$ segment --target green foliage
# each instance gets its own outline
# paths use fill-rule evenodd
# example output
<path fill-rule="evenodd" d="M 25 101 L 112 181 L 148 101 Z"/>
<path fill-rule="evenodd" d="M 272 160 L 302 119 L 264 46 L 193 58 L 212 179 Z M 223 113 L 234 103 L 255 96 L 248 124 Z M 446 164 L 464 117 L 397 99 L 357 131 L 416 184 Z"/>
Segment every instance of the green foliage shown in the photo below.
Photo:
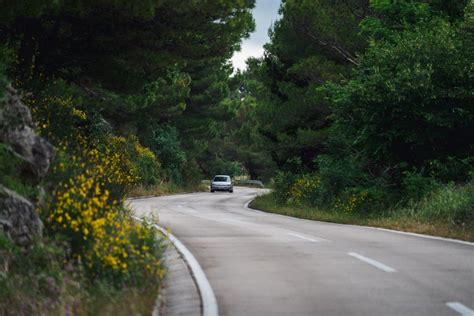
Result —
<path fill-rule="evenodd" d="M 0 19 L 0 40 L 14 50 L 15 65 L 10 73 L 17 85 L 29 92 L 35 92 L 35 100 L 50 82 L 58 80 L 68 84 L 61 84 L 59 95 L 66 97 L 74 95 L 74 107 L 89 114 L 85 122 L 64 122 L 65 127 L 82 125 L 98 138 L 103 129 L 118 131 L 122 134 L 136 134 L 145 144 L 150 125 L 163 124 L 179 127 L 184 150 L 200 160 L 204 159 L 201 145 L 207 143 L 207 136 L 212 135 L 206 127 L 219 125 L 215 109 L 228 94 L 227 80 L 231 72 L 227 62 L 239 45 L 242 37 L 247 37 L 254 27 L 250 9 L 254 6 L 254 0 L 234 1 L 205 1 L 185 2 L 144 0 L 129 2 L 113 0 L 105 0 L 92 3 L 81 1 L 72 3 L 59 1 L 9 3 L 5 6 Z M 181 177 L 179 168 L 174 168 L 172 177 L 177 180 Z M 48 109 L 40 116 L 53 113 Z M 185 124 L 176 122 L 182 117 Z M 65 87 L 76 92 L 66 92 Z"/>
<path fill-rule="evenodd" d="M 419 200 L 424 197 L 438 187 L 439 185 L 434 178 L 423 175 L 426 173 L 415 170 L 413 171 L 405 171 L 403 174 L 403 178 L 402 182 L 404 199 L 407 201 L 415 201 Z"/>
<path fill-rule="evenodd" d="M 167 177 L 177 183 L 181 184 L 181 169 L 186 160 L 186 154 L 182 146 L 177 129 L 171 125 L 162 125 L 155 128 L 151 131 L 151 136 L 147 138 L 145 144 L 147 144 L 154 152 L 160 160 Z"/>
<path fill-rule="evenodd" d="M 0 184 L 28 198 L 33 199 L 37 196 L 37 191 L 34 183 L 31 183 L 27 175 L 21 176 L 22 172 L 22 161 L 12 153 L 12 151 L 4 145 L 5 144 L 0 143 Z"/>
<path fill-rule="evenodd" d="M 127 141 L 128 150 L 130 153 L 130 158 L 134 167 L 136 174 L 140 180 L 140 184 L 146 186 L 150 186 L 157 185 L 160 181 L 162 175 L 161 164 L 153 151 L 146 147 L 143 147 L 136 136 L 131 136 Z"/>
<path fill-rule="evenodd" d="M 473 56 L 465 55 L 467 47 L 462 34 L 454 25 L 435 17 L 426 22 L 422 21 L 412 28 L 397 33 L 390 41 L 374 42 L 367 51 L 353 78 L 334 92 L 336 122 L 339 132 L 354 140 L 352 145 L 366 157 L 375 173 L 380 173 L 387 168 L 392 170 L 392 177 L 399 177 L 399 172 L 408 168 L 427 166 L 429 161 L 437 159 L 445 160 L 448 156 L 466 160 L 472 152 L 474 141 L 472 128 L 474 120 L 474 113 L 470 104 L 472 97 L 472 90 L 469 83 L 473 75 L 471 64 Z"/>
<path fill-rule="evenodd" d="M 315 170 L 314 161 L 315 157 L 326 152 L 326 145 L 328 134 L 328 128 L 331 124 L 331 111 L 327 96 L 319 87 L 328 81 L 341 82 L 349 76 L 353 66 L 358 64 L 356 54 L 366 46 L 365 38 L 359 35 L 359 22 L 367 13 L 368 8 L 365 1 L 284 1 L 280 9 L 281 19 L 276 22 L 270 32 L 272 42 L 265 45 L 266 53 L 261 60 L 248 60 L 248 69 L 244 74 L 243 86 L 246 93 L 257 99 L 256 113 L 259 133 L 264 137 L 264 151 L 269 152 L 278 168 L 285 169 L 288 161 L 296 157 L 310 170 Z"/>
<path fill-rule="evenodd" d="M 188 158 L 185 162 L 182 168 L 182 174 L 185 185 L 190 187 L 194 187 L 198 186 L 203 178 L 202 172 L 198 163 L 195 159 L 190 159 Z"/>
<path fill-rule="evenodd" d="M 20 312 L 27 314 L 62 314 L 75 305 L 84 297 L 85 292 L 80 288 L 78 283 L 81 279 L 80 270 L 76 270 L 72 265 L 65 264 L 66 252 L 61 242 L 48 240 L 35 242 L 26 254 L 20 247 L 15 245 L 0 232 L 0 314 L 5 315 L 14 315 Z"/>
<path fill-rule="evenodd" d="M 235 161 L 230 161 L 218 158 L 216 158 L 213 163 L 212 170 L 211 168 L 210 173 L 212 175 L 221 174 L 230 175 L 228 176 L 234 177 L 241 174 L 240 173 L 242 167 L 240 163 Z"/>
<path fill-rule="evenodd" d="M 427 212 L 429 203 L 442 205 L 453 197 L 452 219 L 469 208 L 460 195 L 472 193 L 467 189 L 444 187 L 450 180 L 462 185 L 469 181 L 473 175 L 474 125 L 472 82 L 474 77 L 473 58 L 473 1 L 402 1 L 372 0 L 369 8 L 362 2 L 284 1 L 280 11 L 282 16 L 271 31 L 271 43 L 267 44 L 265 58 L 249 60 L 249 67 L 242 80 L 245 93 L 255 97 L 258 131 L 267 142 L 266 148 L 281 171 L 275 178 L 275 198 L 278 202 L 332 209 L 343 213 L 370 216 L 383 213 L 387 208 L 395 208 L 416 203 Z"/>
<path fill-rule="evenodd" d="M 405 212 L 409 212 L 426 220 L 432 222 L 440 221 L 449 223 L 455 226 L 472 226 L 474 222 L 474 186 L 472 183 L 462 186 L 457 186 L 452 183 L 442 187 L 439 187 L 431 193 L 427 195 L 418 202 L 408 208 Z"/>
<path fill-rule="evenodd" d="M 290 189 L 293 185 L 296 180 L 297 176 L 293 173 L 287 172 L 278 172 L 274 178 L 273 186 L 273 190 L 272 194 L 277 201 L 281 203 L 287 203 L 291 197 L 290 193 Z"/>
<path fill-rule="evenodd" d="M 121 205 L 127 191 L 134 185 L 149 188 L 168 180 L 181 185 L 193 186 L 200 180 L 207 153 L 220 146 L 221 129 L 229 112 L 220 106 L 230 93 L 228 78 L 232 71 L 227 61 L 254 27 L 250 10 L 254 5 L 254 0 L 194 1 L 188 2 L 140 0 L 136 1 L 109 0 L 89 1 L 30 1 L 3 2 L 0 20 L 0 95 L 9 80 L 20 90 L 24 101 L 31 109 L 40 134 L 55 145 L 57 155 L 51 172 L 45 180 L 46 197 L 41 212 L 47 238 L 61 236 L 64 240 L 61 258 L 51 257 L 51 269 L 61 274 L 48 289 L 43 286 L 41 275 L 49 273 L 45 257 L 36 257 L 36 248 L 29 251 L 25 260 L 16 252 L 6 254 L 0 260 L 8 257 L 30 268 L 37 276 L 31 276 L 31 292 L 27 291 L 29 279 L 14 276 L 20 285 L 14 290 L 12 278 L 2 289 L 11 292 L 1 293 L 2 315 L 6 301 L 16 294 L 18 302 L 25 301 L 25 309 L 13 309 L 25 314 L 69 314 L 72 305 L 62 299 L 69 297 L 62 292 L 51 296 L 47 290 L 67 290 L 65 261 L 81 272 L 81 278 L 73 280 L 90 284 L 90 294 L 97 294 L 94 284 L 111 299 L 140 288 L 156 287 L 164 272 L 158 260 L 162 250 L 151 224 L 137 225 L 131 221 L 130 215 Z M 9 187 L 30 197 L 30 185 L 18 177 L 21 167 L 5 148 L 0 144 L 0 181 Z M 216 157 L 216 162 L 236 173 L 240 165 L 235 158 L 220 160 L 224 156 L 221 151 Z M 104 310 L 81 306 L 73 312 L 101 314 Z M 46 306 L 40 288 L 45 291 L 45 298 L 54 300 L 54 304 Z M 72 297 L 87 305 L 87 294 Z M 36 298 L 39 305 L 29 306 Z M 214 167 L 211 161 L 206 170 Z"/>

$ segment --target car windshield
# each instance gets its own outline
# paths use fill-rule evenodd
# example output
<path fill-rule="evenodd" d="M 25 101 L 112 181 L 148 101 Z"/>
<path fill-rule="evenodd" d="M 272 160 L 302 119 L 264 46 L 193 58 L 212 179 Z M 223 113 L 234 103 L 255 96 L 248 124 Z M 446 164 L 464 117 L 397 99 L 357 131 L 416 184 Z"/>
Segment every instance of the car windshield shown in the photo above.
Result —
<path fill-rule="evenodd" d="M 229 181 L 229 178 L 227 177 L 221 176 L 217 176 L 215 177 L 214 177 L 213 181 L 218 182 L 225 182 Z"/>

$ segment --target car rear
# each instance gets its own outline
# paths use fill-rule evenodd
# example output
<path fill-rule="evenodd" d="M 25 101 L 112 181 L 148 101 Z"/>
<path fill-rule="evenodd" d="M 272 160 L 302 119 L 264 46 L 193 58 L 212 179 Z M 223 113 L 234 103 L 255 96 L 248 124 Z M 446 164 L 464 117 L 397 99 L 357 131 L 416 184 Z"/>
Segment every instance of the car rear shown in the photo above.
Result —
<path fill-rule="evenodd" d="M 216 175 L 211 182 L 210 188 L 210 192 L 221 191 L 227 191 L 231 193 L 233 193 L 233 185 L 231 177 L 227 175 Z"/>

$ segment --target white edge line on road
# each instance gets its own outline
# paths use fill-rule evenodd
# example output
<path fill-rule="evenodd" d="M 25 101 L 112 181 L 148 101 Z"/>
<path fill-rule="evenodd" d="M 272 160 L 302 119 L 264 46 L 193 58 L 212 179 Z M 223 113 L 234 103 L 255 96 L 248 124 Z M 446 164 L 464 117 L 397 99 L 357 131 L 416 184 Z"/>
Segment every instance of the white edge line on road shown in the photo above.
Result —
<path fill-rule="evenodd" d="M 249 204 L 255 199 L 253 198 L 251 199 L 245 203 L 244 207 L 249 209 L 254 210 L 249 207 Z"/>
<path fill-rule="evenodd" d="M 313 239 L 299 234 L 293 233 L 286 233 L 289 235 L 305 240 L 312 242 L 319 242 L 320 240 Z"/>
<path fill-rule="evenodd" d="M 373 229 L 390 232 L 400 234 L 429 239 L 444 241 L 467 245 L 474 246 L 474 242 L 465 241 L 456 239 L 440 237 L 436 236 L 420 234 L 418 233 L 406 232 L 389 229 L 377 227 L 353 225 L 353 226 L 362 227 L 367 227 Z"/>
<path fill-rule="evenodd" d="M 196 282 L 198 288 L 201 295 L 203 312 L 203 316 L 218 316 L 218 307 L 216 298 L 213 290 L 202 268 L 192 253 L 173 235 L 161 226 L 155 224 L 154 227 L 167 237 L 181 254 L 188 265 L 191 271 Z M 137 220 L 142 221 L 143 220 L 133 215 L 133 218 Z"/>
<path fill-rule="evenodd" d="M 446 305 L 463 316 L 474 316 L 474 310 L 472 310 L 462 304 L 458 302 L 447 302 Z"/>
<path fill-rule="evenodd" d="M 377 261 L 364 256 L 357 253 L 351 252 L 350 252 L 347 254 L 358 259 L 369 264 L 382 270 L 386 272 L 396 272 L 396 270 L 384 264 Z"/>
<path fill-rule="evenodd" d="M 244 207 L 252 211 L 260 213 L 269 215 L 273 215 L 281 217 L 290 218 L 296 220 L 310 222 L 317 222 L 330 225 L 346 226 L 371 229 L 399 234 L 406 235 L 428 239 L 438 240 L 448 242 L 456 243 L 465 245 L 474 246 L 474 242 L 442 237 L 423 234 L 408 232 L 394 230 L 390 229 L 371 226 L 367 226 L 350 224 L 345 224 L 312 220 L 294 217 L 286 215 L 278 214 L 269 212 L 265 212 L 260 210 L 250 208 L 249 205 L 254 198 L 245 203 Z"/>

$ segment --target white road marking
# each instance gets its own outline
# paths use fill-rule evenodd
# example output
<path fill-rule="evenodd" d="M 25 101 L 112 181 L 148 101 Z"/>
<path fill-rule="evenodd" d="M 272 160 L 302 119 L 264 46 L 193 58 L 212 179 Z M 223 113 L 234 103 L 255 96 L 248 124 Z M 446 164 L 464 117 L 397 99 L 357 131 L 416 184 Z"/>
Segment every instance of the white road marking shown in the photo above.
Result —
<path fill-rule="evenodd" d="M 295 233 L 286 233 L 291 236 L 292 236 L 305 240 L 312 242 L 317 242 L 326 241 L 328 240 L 315 239 L 308 237 Z"/>
<path fill-rule="evenodd" d="M 350 252 L 347 254 L 358 259 L 369 264 L 382 270 L 386 272 L 396 272 L 396 270 L 384 264 L 377 261 L 361 255 L 353 252 Z"/>
<path fill-rule="evenodd" d="M 171 241 L 177 250 L 183 257 L 191 271 L 199 291 L 201 295 L 202 309 L 202 316 L 219 316 L 217 301 L 213 290 L 202 268 L 192 253 L 173 235 L 167 230 L 160 226 L 155 224 L 154 227 L 158 230 Z M 131 216 L 135 219 L 139 221 L 143 221 L 139 217 Z"/>
<path fill-rule="evenodd" d="M 249 205 L 253 199 L 244 204 L 244 208 L 263 215 L 270 216 L 280 217 L 297 221 L 301 221 L 314 223 L 318 223 L 326 225 L 351 227 L 383 231 L 391 233 L 401 234 L 416 237 L 427 239 L 439 240 L 440 241 L 451 242 L 465 245 L 474 246 L 474 242 L 470 242 L 462 240 L 453 239 L 441 237 L 422 234 L 407 232 L 400 231 L 378 227 L 347 224 L 336 223 L 313 220 L 301 218 L 292 217 L 292 216 L 273 213 L 266 212 L 255 209 L 250 208 Z"/>
<path fill-rule="evenodd" d="M 319 242 L 319 240 L 318 240 L 304 236 L 297 234 L 293 233 L 289 233 L 287 234 L 304 240 L 306 240 L 312 242 Z"/>
<path fill-rule="evenodd" d="M 446 305 L 463 316 L 474 316 L 474 310 L 472 310 L 462 304 L 458 302 L 447 302 Z"/>

